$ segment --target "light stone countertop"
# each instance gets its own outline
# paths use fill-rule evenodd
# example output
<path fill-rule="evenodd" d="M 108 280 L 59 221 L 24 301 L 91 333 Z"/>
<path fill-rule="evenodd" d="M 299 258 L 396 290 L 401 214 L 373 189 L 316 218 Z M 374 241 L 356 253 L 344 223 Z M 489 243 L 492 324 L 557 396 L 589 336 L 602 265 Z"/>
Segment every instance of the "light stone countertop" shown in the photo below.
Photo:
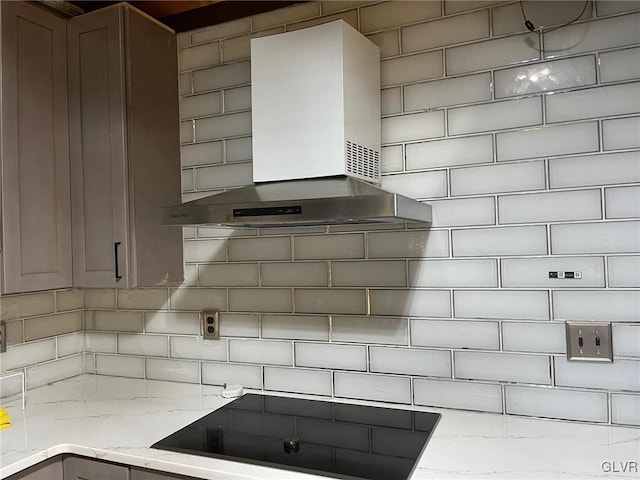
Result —
<path fill-rule="evenodd" d="M 143 467 L 209 479 L 281 479 L 326 478 L 306 474 L 203 457 L 150 449 L 150 445 L 228 402 L 219 396 L 220 387 L 88 375 L 84 375 L 29 391 L 26 410 L 22 411 L 20 398 L 3 404 L 14 422 L 11 428 L 0 431 L 0 478 L 5 477 L 47 458 L 63 453 L 70 453 Z M 412 479 L 457 478 L 554 478 L 591 478 L 640 479 L 640 429 L 576 423 L 440 409 L 418 408 L 416 410 L 439 411 L 443 416 L 414 473 Z M 389 406 L 370 402 L 356 402 L 376 406 Z"/>

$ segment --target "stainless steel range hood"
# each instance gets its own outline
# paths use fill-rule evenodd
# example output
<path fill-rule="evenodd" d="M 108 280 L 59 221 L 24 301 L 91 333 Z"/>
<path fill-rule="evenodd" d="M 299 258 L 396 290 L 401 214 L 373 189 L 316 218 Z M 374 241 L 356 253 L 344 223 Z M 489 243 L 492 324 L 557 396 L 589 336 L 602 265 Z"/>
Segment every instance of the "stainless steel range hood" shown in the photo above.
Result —
<path fill-rule="evenodd" d="M 431 207 L 401 195 L 385 191 L 355 178 L 343 177 L 263 183 L 244 187 L 165 209 L 164 223 L 170 225 L 216 225 L 232 227 L 270 227 L 304 225 L 359 224 L 374 224 L 397 223 L 405 220 L 423 222 L 431 222 Z"/>
<path fill-rule="evenodd" d="M 378 47 L 342 20 L 304 29 L 251 40 L 251 72 L 253 175 L 254 184 L 165 209 L 164 223 L 170 225 L 217 225 L 235 227 L 261 227 L 363 223 L 431 222 L 431 207 L 410 198 L 378 188 L 381 178 L 380 155 L 380 68 Z"/>

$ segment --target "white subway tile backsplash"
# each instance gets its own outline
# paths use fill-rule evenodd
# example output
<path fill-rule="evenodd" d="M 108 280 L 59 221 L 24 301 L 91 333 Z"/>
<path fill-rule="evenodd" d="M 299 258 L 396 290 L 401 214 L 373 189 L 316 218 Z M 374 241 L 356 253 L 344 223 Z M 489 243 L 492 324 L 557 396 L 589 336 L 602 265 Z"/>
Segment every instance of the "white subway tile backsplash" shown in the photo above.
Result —
<path fill-rule="evenodd" d="M 96 368 L 96 374 L 101 375 L 135 378 L 145 378 L 145 359 L 141 357 L 95 354 Z"/>
<path fill-rule="evenodd" d="M 98 308 L 105 309 L 116 309 L 116 290 L 112 289 L 84 288 L 85 308 L 90 309 Z"/>
<path fill-rule="evenodd" d="M 199 265 L 198 269 L 199 273 L 199 286 L 258 286 L 259 282 L 259 268 L 257 263 L 236 263 L 232 264 Z"/>
<path fill-rule="evenodd" d="M 607 394 L 603 392 L 588 392 L 543 388 L 505 385 L 506 413 L 520 415 L 603 423 L 608 422 L 608 409 Z"/>
<path fill-rule="evenodd" d="M 622 287 L 640 287 L 640 256 L 634 255 L 636 256 L 613 256 L 608 258 L 608 286 L 613 288 Z"/>
<path fill-rule="evenodd" d="M 370 292 L 370 306 L 371 314 L 376 315 L 400 315 L 414 317 L 451 317 L 450 291 L 446 290 L 388 289 L 390 290 L 379 289 L 372 289 Z"/>
<path fill-rule="evenodd" d="M 528 288 L 571 288 L 604 287 L 605 283 L 604 263 L 602 257 L 558 257 L 554 256 L 543 258 L 524 258 L 502 259 L 501 268 L 501 283 L 503 287 Z M 549 271 L 562 272 L 569 271 L 582 273 L 580 279 L 569 279 L 549 278 Z"/>
<path fill-rule="evenodd" d="M 326 316 L 308 315 L 262 315 L 261 326 L 262 338 L 312 340 L 329 341 L 329 318 Z"/>
<path fill-rule="evenodd" d="M 634 221 L 627 222 L 610 222 L 575 224 L 565 224 L 551 225 L 551 250 L 553 254 L 607 253 L 635 253 L 640 252 L 640 222 Z"/>
<path fill-rule="evenodd" d="M 483 411 L 502 413 L 502 391 L 500 385 L 474 382 L 454 381 L 423 379 L 414 379 L 414 404 L 419 405 Z"/>
<path fill-rule="evenodd" d="M 117 290 L 117 304 L 119 309 L 168 309 L 168 290 L 164 288 L 148 288 L 144 289 Z"/>
<path fill-rule="evenodd" d="M 550 319 L 549 304 L 549 296 L 547 291 L 504 290 L 490 291 L 468 290 L 454 291 L 454 309 L 455 317 L 462 318 L 515 319 L 546 320 Z"/>
<path fill-rule="evenodd" d="M 214 65 L 220 63 L 220 44 L 217 42 L 191 47 L 184 48 L 179 51 L 179 60 L 178 58 L 179 70 L 182 72 L 198 68 Z"/>
<path fill-rule="evenodd" d="M 411 231 L 391 232 L 372 232 L 367 234 L 368 258 L 411 258 L 434 257 L 447 257 L 449 254 L 449 247 L 448 232 L 445 230 L 415 230 Z"/>
<path fill-rule="evenodd" d="M 557 323 L 541 322 L 537 323 L 529 322 L 502 322 L 502 336 L 503 350 L 517 352 L 548 353 L 566 353 L 565 327 L 563 323 Z"/>
<path fill-rule="evenodd" d="M 486 38 L 489 36 L 489 25 L 488 10 L 483 10 L 473 13 L 440 19 L 402 28 L 402 48 L 404 53 L 413 52 Z"/>
<path fill-rule="evenodd" d="M 543 27 L 545 30 L 552 26 L 562 24 L 574 19 L 579 12 L 585 7 L 585 3 L 580 0 L 565 0 L 561 2 L 557 2 L 553 0 L 537 0 L 535 3 L 523 4 L 523 9 L 526 9 L 526 17 L 537 27 Z M 524 24 L 522 10 L 519 3 L 513 3 L 492 9 L 493 21 L 493 35 L 502 35 L 506 34 L 526 31 Z M 583 14 L 579 18 L 580 20 L 591 18 L 592 12 L 590 3 L 587 4 Z"/>
<path fill-rule="evenodd" d="M 0 318 L 4 321 L 18 318 L 51 313 L 55 312 L 55 304 L 53 291 L 49 292 L 32 294 L 12 295 L 3 296 L 0 306 Z"/>
<path fill-rule="evenodd" d="M 633 148 L 640 148 L 640 122 L 640 117 L 628 117 L 617 119 L 605 120 L 602 122 L 603 142 L 603 150 L 611 150 Z"/>
<path fill-rule="evenodd" d="M 614 346 L 614 357 L 640 357 L 640 325 L 614 324 L 612 327 L 612 342 Z"/>
<path fill-rule="evenodd" d="M 462 165 L 493 162 L 493 137 L 489 135 L 474 136 L 408 144 L 406 146 L 406 170 L 415 170 Z"/>
<path fill-rule="evenodd" d="M 540 222 L 551 222 L 581 220 L 597 220 L 602 218 L 600 190 L 584 190 L 516 195 L 498 196 L 499 223 L 506 224 Z"/>
<path fill-rule="evenodd" d="M 244 339 L 229 339 L 229 359 L 231 362 L 252 363 L 264 365 L 293 365 L 293 352 L 292 343 L 287 341 L 246 340 Z"/>
<path fill-rule="evenodd" d="M 617 360 L 612 363 L 593 363 L 569 362 L 563 357 L 555 357 L 555 381 L 556 385 L 561 386 L 595 388 L 614 390 L 640 391 L 640 376 L 638 373 L 640 366 L 640 362 L 631 360 Z"/>
<path fill-rule="evenodd" d="M 188 95 L 192 93 L 192 76 L 191 71 L 187 73 L 179 73 L 179 91 L 181 96 Z"/>
<path fill-rule="evenodd" d="M 497 155 L 497 161 L 503 161 L 592 152 L 599 150 L 599 143 L 598 124 L 594 122 L 581 123 L 542 127 L 531 128 L 519 131 L 501 132 L 496 135 Z"/>
<path fill-rule="evenodd" d="M 640 395 L 611 394 L 611 422 L 614 424 L 640 426 Z"/>
<path fill-rule="evenodd" d="M 116 353 L 117 349 L 117 334 L 113 333 L 91 332 L 85 332 L 85 351 L 93 353 Z"/>
<path fill-rule="evenodd" d="M 143 331 L 143 316 L 142 312 L 128 311 L 94 311 L 94 326 L 95 330 L 112 331 L 141 332 Z"/>
<path fill-rule="evenodd" d="M 610 321 L 614 322 L 623 321 L 637 322 L 640 317 L 640 297 L 636 291 L 599 290 L 601 291 L 552 291 L 554 320 L 592 321 Z"/>
<path fill-rule="evenodd" d="M 640 43 L 640 31 L 637 27 L 640 21 L 640 14 L 630 14 L 615 18 L 603 19 L 570 25 L 558 30 L 545 34 L 545 56 L 549 58 L 625 46 Z"/>
<path fill-rule="evenodd" d="M 498 287 L 497 272 L 497 261 L 493 259 L 465 260 L 443 260 L 409 261 L 409 286 L 414 287 L 447 288 L 470 287 Z"/>
<path fill-rule="evenodd" d="M 519 191 L 544 189 L 546 182 L 544 160 L 484 166 L 456 168 L 450 171 L 451 183 L 451 194 L 455 196 Z"/>
<path fill-rule="evenodd" d="M 184 242 L 184 259 L 186 263 L 195 262 L 201 263 L 208 262 L 226 261 L 226 240 L 214 239 L 216 240 L 209 240 L 187 241 Z"/>
<path fill-rule="evenodd" d="M 411 334 L 411 345 L 444 348 L 500 350 L 499 335 L 499 322 L 481 321 L 430 320 L 424 319 L 417 319 L 410 322 Z"/>
<path fill-rule="evenodd" d="M 286 263 L 262 263 L 260 267 L 261 277 L 261 286 L 328 286 L 328 265 L 324 262 L 308 262 Z"/>
<path fill-rule="evenodd" d="M 180 138 L 181 144 L 189 143 L 194 141 L 194 122 L 191 120 L 180 123 Z"/>
<path fill-rule="evenodd" d="M 428 201 L 432 208 L 432 227 L 438 227 L 474 226 L 477 225 L 492 225 L 496 223 L 495 216 L 495 199 L 492 197 L 474 197 L 476 198 L 451 199 L 432 201 Z"/>
<path fill-rule="evenodd" d="M 191 42 L 195 44 L 210 41 L 235 35 L 248 32 L 251 30 L 251 20 L 245 18 L 208 27 L 194 31 L 191 35 Z"/>
<path fill-rule="evenodd" d="M 239 384 L 246 388 L 250 388 L 261 389 L 263 385 L 262 382 L 262 367 L 258 365 L 246 365 L 222 363 L 213 363 L 203 362 L 201 368 L 202 383 L 208 385 Z"/>
<path fill-rule="evenodd" d="M 367 314 L 367 299 L 365 290 L 345 289 L 295 289 L 294 293 L 295 309 L 296 313 L 329 314 Z"/>
<path fill-rule="evenodd" d="M 79 289 L 72 289 L 74 290 L 55 291 L 56 305 L 56 311 L 59 312 L 71 310 L 75 310 L 84 308 L 84 292 Z"/>
<path fill-rule="evenodd" d="M 6 352 L 2 355 L 2 371 L 11 370 L 34 364 L 44 362 L 56 358 L 56 340 L 52 338 L 45 340 L 25 343 L 8 347 Z"/>
<path fill-rule="evenodd" d="M 351 10 L 339 13 L 332 15 L 324 16 L 313 19 L 286 25 L 286 31 L 292 31 L 297 30 L 313 26 L 330 22 L 341 19 L 356 29 L 358 29 L 358 14 L 357 10 Z"/>
<path fill-rule="evenodd" d="M 222 99 L 220 91 L 205 94 L 183 97 L 180 103 L 180 113 L 182 119 L 186 119 L 217 114 L 222 112 Z"/>
<path fill-rule="evenodd" d="M 381 113 L 383 116 L 386 115 L 400 113 L 402 112 L 402 98 L 401 87 L 396 87 L 392 88 L 388 88 L 381 90 Z"/>
<path fill-rule="evenodd" d="M 168 337 L 163 335 L 128 334 L 121 333 L 117 335 L 117 350 L 118 354 L 123 354 L 145 356 L 168 357 L 169 353 L 169 348 Z"/>
<path fill-rule="evenodd" d="M 490 380 L 506 382 L 512 382 L 542 384 L 551 385 L 550 360 L 548 356 L 538 355 L 525 355 L 501 353 L 492 353 L 464 352 L 456 351 L 454 355 L 454 369 L 456 378 L 463 378 L 473 380 Z"/>
<path fill-rule="evenodd" d="M 399 30 L 389 30 L 367 36 L 368 39 L 380 48 L 380 58 L 383 59 L 389 57 L 395 56 L 400 54 Z M 328 2 L 332 4 L 336 2 Z"/>
<path fill-rule="evenodd" d="M 294 258 L 297 260 L 322 259 L 357 258 L 364 258 L 364 236 L 360 233 L 353 234 L 331 235 L 303 235 L 294 237 Z"/>
<path fill-rule="evenodd" d="M 374 317 L 347 317 L 333 316 L 331 322 L 331 340 L 342 342 L 369 343 L 385 344 L 408 345 L 408 322 L 406 318 Z"/>
<path fill-rule="evenodd" d="M 332 392 L 332 379 L 331 372 L 326 371 L 296 368 L 264 367 L 264 376 L 265 390 L 327 396 L 331 396 Z"/>
<path fill-rule="evenodd" d="M 68 313 L 30 318 L 24 320 L 24 337 L 25 341 L 35 340 L 62 334 L 80 331 L 83 329 L 83 311 L 73 311 Z"/>
<path fill-rule="evenodd" d="M 195 92 L 200 92 L 243 85 L 250 83 L 251 76 L 250 69 L 250 61 L 244 61 L 242 62 L 236 62 L 193 72 L 193 83 Z"/>
<path fill-rule="evenodd" d="M 299 4 L 269 12 L 253 17 L 252 22 L 254 31 L 302 20 L 318 16 L 320 13 L 320 7 L 318 2 L 309 2 L 307 3 Z"/>
<path fill-rule="evenodd" d="M 360 9 L 361 21 L 361 28 L 362 32 L 368 32 L 386 29 L 408 23 L 439 17 L 441 14 L 441 7 L 440 2 L 425 2 L 399 1 L 397 2 L 389 2 L 366 7 Z"/>
<path fill-rule="evenodd" d="M 565 121 L 595 118 L 604 116 L 630 114 L 640 112 L 640 82 L 584 89 L 570 92 L 551 94 L 545 96 L 546 108 L 546 118 L 548 123 L 553 123 Z"/>
<path fill-rule="evenodd" d="M 540 63 L 521 65 L 517 67 L 501 70 L 495 72 L 495 98 L 501 98 L 526 95 L 537 93 L 592 85 L 596 84 L 596 67 L 595 56 L 589 55 L 580 57 Z"/>
<path fill-rule="evenodd" d="M 547 231 L 545 225 L 533 226 L 509 227 L 452 230 L 453 257 L 482 256 L 543 255 L 547 253 Z"/>
<path fill-rule="evenodd" d="M 451 377 L 451 359 L 449 351 L 406 348 L 370 347 L 370 372 L 439 377 Z"/>
<path fill-rule="evenodd" d="M 585 156 L 553 159 L 549 161 L 550 188 L 558 188 L 584 186 L 597 186 L 611 184 L 631 183 L 640 181 L 640 152 L 627 152 L 625 153 L 613 153 Z"/>
<path fill-rule="evenodd" d="M 405 111 L 428 109 L 446 106 L 491 100 L 491 78 L 489 73 L 478 74 L 451 78 L 404 86 L 404 105 Z"/>
<path fill-rule="evenodd" d="M 394 146 L 381 147 L 381 159 L 380 161 L 382 174 L 387 173 L 399 172 L 403 170 L 404 159 L 403 146 L 401 145 L 394 145 Z"/>
<path fill-rule="evenodd" d="M 334 376 L 335 397 L 379 401 L 393 403 L 411 404 L 411 383 L 409 377 L 363 374 L 336 372 Z"/>
<path fill-rule="evenodd" d="M 408 197 L 417 199 L 422 198 L 428 198 L 445 197 L 447 194 L 447 177 L 445 169 L 440 171 L 435 171 L 419 173 L 410 173 L 391 175 L 386 175 L 382 177 L 382 187 L 387 190 L 392 192 L 401 194 Z"/>
<path fill-rule="evenodd" d="M 602 83 L 627 80 L 640 78 L 640 47 L 601 53 L 599 57 L 600 78 Z"/>
<path fill-rule="evenodd" d="M 170 339 L 170 357 L 175 358 L 202 360 L 212 360 L 225 361 L 227 358 L 227 342 L 224 340 L 205 340 L 199 337 L 177 336 L 172 336 Z"/>
<path fill-rule="evenodd" d="M 179 288 L 177 289 L 171 289 L 170 293 L 171 301 L 171 308 L 175 310 L 197 310 L 212 309 L 227 310 L 227 297 L 225 289 L 203 288 Z"/>
<path fill-rule="evenodd" d="M 542 124 L 542 102 L 540 97 L 529 97 L 520 99 L 503 101 L 469 106 L 453 108 L 448 111 L 448 117 L 449 135 L 455 135 L 505 129 L 510 128 L 532 126 Z"/>
<path fill-rule="evenodd" d="M 250 59 L 251 53 L 250 43 L 251 39 L 285 32 L 284 31 L 284 27 L 279 27 L 259 32 L 237 37 L 230 38 L 222 41 L 222 57 L 224 62 L 229 62 L 244 59 Z M 257 28 L 254 23 L 254 30 Z"/>
<path fill-rule="evenodd" d="M 444 111 L 433 111 L 383 118 L 381 121 L 381 140 L 383 144 L 394 143 L 431 138 L 444 137 Z"/>
<path fill-rule="evenodd" d="M 145 333 L 152 333 L 177 334 L 197 335 L 201 335 L 200 320 L 200 314 L 195 312 L 184 313 L 172 312 L 145 312 Z"/>
<path fill-rule="evenodd" d="M 84 356 L 82 354 L 71 356 L 45 363 L 25 368 L 25 375 L 26 389 L 28 390 L 55 382 L 61 380 L 80 375 L 84 372 Z"/>
<path fill-rule="evenodd" d="M 540 46 L 537 34 L 528 33 L 520 35 L 485 41 L 457 47 L 447 48 L 445 52 L 446 71 L 448 75 L 458 74 L 527 62 L 540 60 Z"/>
<path fill-rule="evenodd" d="M 383 60 L 380 65 L 382 87 L 415 82 L 435 78 L 442 77 L 444 73 L 443 70 L 442 51 L 438 50 L 433 52 L 397 57 L 391 59 Z"/>
<path fill-rule="evenodd" d="M 258 314 L 246 314 L 224 313 L 223 312 L 219 314 L 220 324 L 220 335 L 224 337 L 252 337 L 256 338 L 260 336 L 260 322 Z"/>
<path fill-rule="evenodd" d="M 627 218 L 636 218 L 640 217 L 640 186 L 633 186 L 629 187 L 625 187 L 609 188 L 605 189 L 605 214 L 606 218 L 612 218 L 616 219 Z"/>
<path fill-rule="evenodd" d="M 289 237 L 273 237 L 271 238 L 252 238 L 232 239 L 228 240 L 229 258 L 230 261 L 265 260 L 291 260 L 291 241 Z"/>
<path fill-rule="evenodd" d="M 245 137 L 243 138 L 226 139 L 225 142 L 226 159 L 227 163 L 248 161 L 252 160 L 252 150 L 251 137 Z"/>
<path fill-rule="evenodd" d="M 182 183 L 182 192 L 188 192 L 194 190 L 194 173 L 193 169 L 186 169 L 181 171 Z"/>
<path fill-rule="evenodd" d="M 596 0 L 596 6 L 598 18 L 604 16 L 631 11 L 640 10 L 640 6 L 636 1 L 632 0 Z"/>
<path fill-rule="evenodd" d="M 407 280 L 406 263 L 400 260 L 396 261 L 370 261 L 336 261 L 331 263 L 331 280 L 332 286 L 344 287 L 355 286 L 376 286 L 383 287 L 406 286 Z"/>
<path fill-rule="evenodd" d="M 345 370 L 352 370 L 367 371 L 367 357 L 366 346 L 362 345 L 346 345 L 323 343 L 313 343 L 295 342 L 295 366 L 322 368 Z"/>
<path fill-rule="evenodd" d="M 200 383 L 200 362 L 168 359 L 150 358 L 146 358 L 146 378 L 150 380 L 159 380 L 188 383 Z"/>
<path fill-rule="evenodd" d="M 470 10 L 478 9 L 484 7 L 500 3 L 503 3 L 503 0 L 457 0 L 453 1 L 445 2 L 444 6 L 445 8 L 445 15 L 450 15 Z"/>
<path fill-rule="evenodd" d="M 229 310 L 237 312 L 292 312 L 292 294 L 291 289 L 279 288 L 230 288 L 228 293 L 229 303 Z"/>
<path fill-rule="evenodd" d="M 251 89 L 249 85 L 244 87 L 228 89 L 224 91 L 224 111 L 228 112 L 251 109 Z"/>
<path fill-rule="evenodd" d="M 227 137 L 251 135 L 251 112 L 242 112 L 240 113 L 233 113 L 195 120 L 195 140 L 198 141 L 216 139 L 221 139 Z M 234 184 L 228 184 L 230 187 Z"/>

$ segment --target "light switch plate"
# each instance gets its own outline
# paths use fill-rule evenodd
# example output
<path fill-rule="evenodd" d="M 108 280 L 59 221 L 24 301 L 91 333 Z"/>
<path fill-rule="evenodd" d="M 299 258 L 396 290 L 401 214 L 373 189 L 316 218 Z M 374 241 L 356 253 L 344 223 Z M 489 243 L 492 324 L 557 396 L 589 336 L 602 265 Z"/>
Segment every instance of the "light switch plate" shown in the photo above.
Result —
<path fill-rule="evenodd" d="M 611 322 L 566 322 L 567 360 L 574 361 L 613 362 L 612 336 Z"/>
<path fill-rule="evenodd" d="M 219 339 L 219 310 L 212 310 L 210 311 L 203 311 L 202 314 L 203 336 L 204 339 L 215 340 Z"/>

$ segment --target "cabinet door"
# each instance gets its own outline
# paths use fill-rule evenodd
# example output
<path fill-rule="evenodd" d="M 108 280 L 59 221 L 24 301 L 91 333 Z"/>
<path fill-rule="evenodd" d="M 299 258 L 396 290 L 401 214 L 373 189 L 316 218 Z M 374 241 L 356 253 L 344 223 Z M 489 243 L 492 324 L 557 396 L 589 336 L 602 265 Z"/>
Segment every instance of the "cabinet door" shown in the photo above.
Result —
<path fill-rule="evenodd" d="M 6 478 L 6 480 L 63 480 L 63 475 L 62 460 L 60 456 L 59 456 L 46 460 Z"/>
<path fill-rule="evenodd" d="M 197 480 L 197 478 L 195 477 L 186 476 L 170 473 L 134 467 L 132 466 L 130 469 L 130 480 Z"/>
<path fill-rule="evenodd" d="M 64 20 L 26 2 L 1 2 L 2 30 L 2 138 L 1 155 L 2 159 L 3 283 L 4 293 L 10 293 L 72 286 L 67 99 L 66 25 Z"/>
<path fill-rule="evenodd" d="M 129 242 L 127 232 L 127 200 L 124 189 L 128 180 L 125 165 L 125 106 L 122 40 L 122 17 L 119 8 L 112 8 L 101 12 L 84 15 L 70 19 L 68 27 L 69 74 L 69 123 L 73 228 L 74 285 L 91 287 L 127 286 L 127 273 Z"/>
<path fill-rule="evenodd" d="M 65 456 L 62 461 L 63 467 L 63 476 L 64 480 L 129 480 L 129 468 L 123 465 L 115 464 L 92 459 L 74 456 Z"/>

